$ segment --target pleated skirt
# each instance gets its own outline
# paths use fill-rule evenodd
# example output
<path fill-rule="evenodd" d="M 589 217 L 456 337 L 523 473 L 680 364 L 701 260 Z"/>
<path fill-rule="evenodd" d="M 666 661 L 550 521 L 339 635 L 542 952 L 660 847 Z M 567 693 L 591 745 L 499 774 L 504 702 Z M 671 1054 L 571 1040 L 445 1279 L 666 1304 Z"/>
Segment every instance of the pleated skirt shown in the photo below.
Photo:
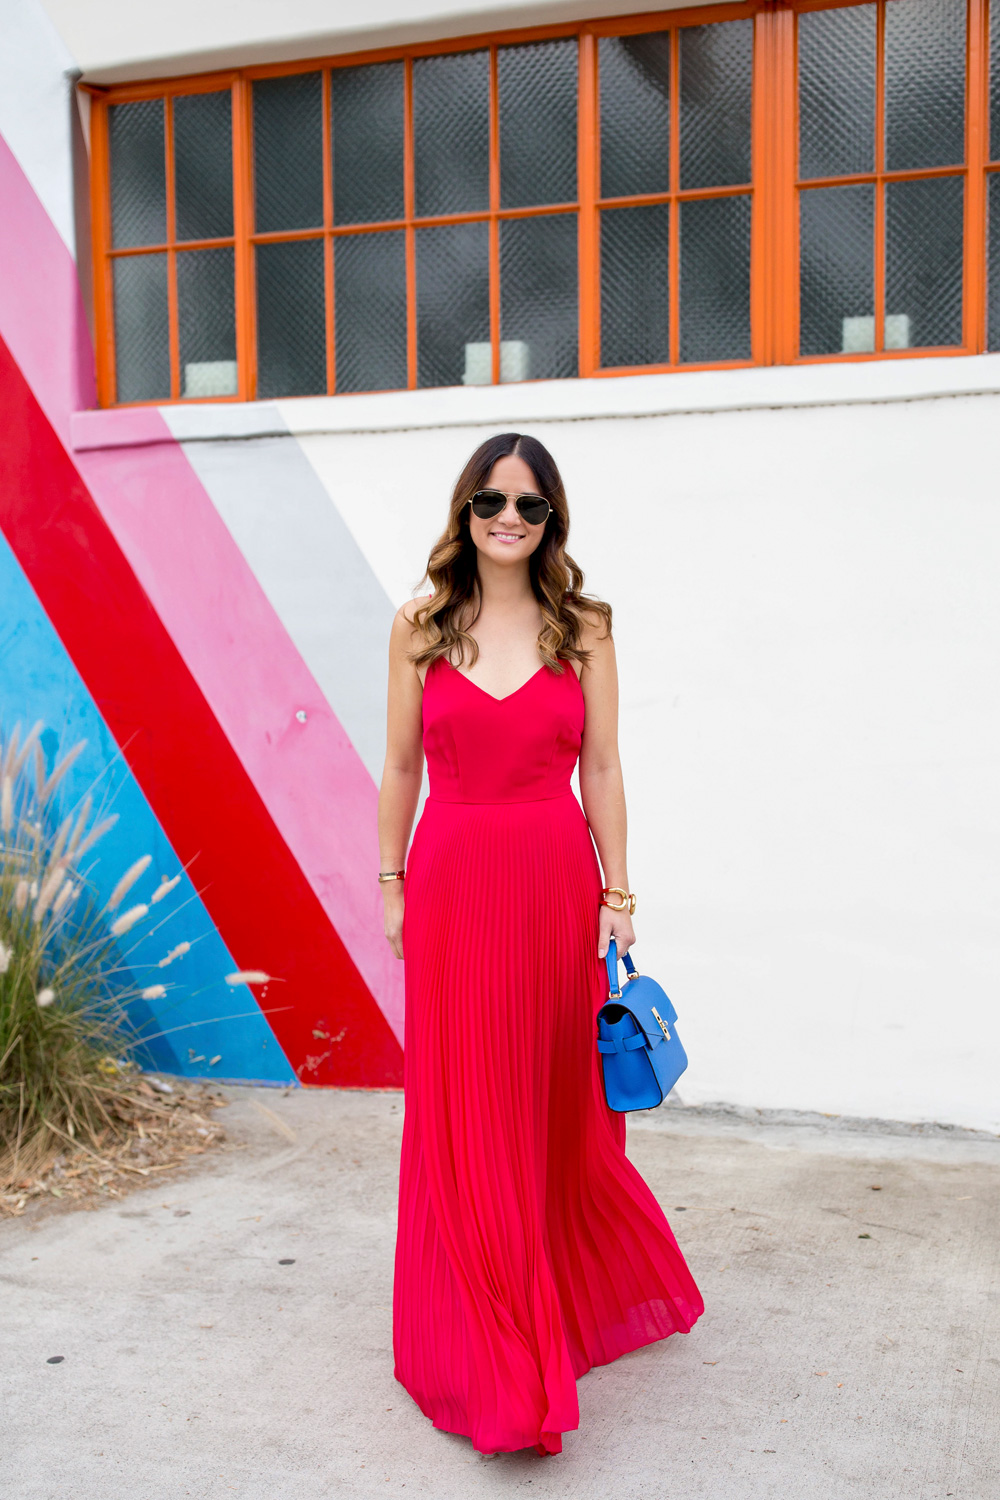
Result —
<path fill-rule="evenodd" d="M 687 1332 L 703 1310 L 702 1298 L 661 1209 L 624 1152 L 624 1119 L 604 1102 L 595 1044 L 595 1017 L 607 990 L 596 954 L 600 877 L 589 829 L 575 795 L 540 801 L 486 805 L 427 801 L 408 859 L 403 940 L 406 972 L 405 1094 L 393 1308 L 395 1375 L 438 1429 L 466 1435 L 484 1453 L 534 1447 L 560 1452 L 562 1434 L 579 1426 L 576 1379 L 589 1369 L 674 1332 Z"/>

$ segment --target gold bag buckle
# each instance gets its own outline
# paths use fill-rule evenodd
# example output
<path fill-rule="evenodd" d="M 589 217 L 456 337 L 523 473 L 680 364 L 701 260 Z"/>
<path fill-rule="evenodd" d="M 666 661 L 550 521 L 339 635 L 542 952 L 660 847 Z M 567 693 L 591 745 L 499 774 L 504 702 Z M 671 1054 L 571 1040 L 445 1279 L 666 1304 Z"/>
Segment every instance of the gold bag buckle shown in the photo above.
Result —
<path fill-rule="evenodd" d="M 663 1019 L 655 1006 L 650 1008 L 653 1016 L 660 1028 L 665 1040 L 670 1041 L 671 1037 L 667 1024 Z"/>

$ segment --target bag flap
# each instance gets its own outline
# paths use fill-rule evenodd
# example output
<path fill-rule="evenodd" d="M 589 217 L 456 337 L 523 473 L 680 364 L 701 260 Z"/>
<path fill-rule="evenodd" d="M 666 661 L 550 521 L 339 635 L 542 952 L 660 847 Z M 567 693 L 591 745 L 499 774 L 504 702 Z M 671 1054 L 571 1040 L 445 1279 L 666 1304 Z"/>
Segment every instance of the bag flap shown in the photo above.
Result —
<path fill-rule="evenodd" d="M 673 1038 L 677 1014 L 672 1002 L 656 981 L 648 977 L 639 975 L 636 979 L 627 981 L 624 987 L 621 1003 L 635 1019 L 652 1046 Z M 664 1027 L 669 1034 L 665 1036 Z"/>

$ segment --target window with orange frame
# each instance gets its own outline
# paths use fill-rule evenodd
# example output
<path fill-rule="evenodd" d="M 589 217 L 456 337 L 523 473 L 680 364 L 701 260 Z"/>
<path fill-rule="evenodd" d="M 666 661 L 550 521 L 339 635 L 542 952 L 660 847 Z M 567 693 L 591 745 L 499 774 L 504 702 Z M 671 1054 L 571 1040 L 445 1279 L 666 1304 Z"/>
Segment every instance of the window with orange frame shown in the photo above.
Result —
<path fill-rule="evenodd" d="M 272 398 L 703 368 L 1000 350 L 1000 0 L 945 0 L 777 1 L 675 11 L 92 91 L 93 207 L 99 390 L 102 405 Z"/>

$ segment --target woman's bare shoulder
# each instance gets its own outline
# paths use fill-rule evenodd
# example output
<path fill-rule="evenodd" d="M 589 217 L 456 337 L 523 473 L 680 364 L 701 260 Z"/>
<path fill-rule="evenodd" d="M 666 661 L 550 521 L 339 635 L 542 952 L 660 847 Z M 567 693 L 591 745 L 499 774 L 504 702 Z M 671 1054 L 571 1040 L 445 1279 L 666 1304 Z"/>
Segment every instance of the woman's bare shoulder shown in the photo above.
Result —
<path fill-rule="evenodd" d="M 417 610 L 426 604 L 433 597 L 432 593 L 418 598 L 405 601 L 398 609 L 396 615 L 396 621 L 404 623 L 412 628 L 415 622 L 415 617 Z"/>
<path fill-rule="evenodd" d="M 415 621 L 416 612 L 431 596 L 404 601 L 396 612 L 393 623 L 391 637 L 393 648 L 404 651 L 407 655 L 415 646 L 419 636 L 419 631 Z"/>
<path fill-rule="evenodd" d="M 581 607 L 580 645 L 587 652 L 602 654 L 613 651 L 610 616 L 610 611 L 595 606 L 585 601 Z"/>

